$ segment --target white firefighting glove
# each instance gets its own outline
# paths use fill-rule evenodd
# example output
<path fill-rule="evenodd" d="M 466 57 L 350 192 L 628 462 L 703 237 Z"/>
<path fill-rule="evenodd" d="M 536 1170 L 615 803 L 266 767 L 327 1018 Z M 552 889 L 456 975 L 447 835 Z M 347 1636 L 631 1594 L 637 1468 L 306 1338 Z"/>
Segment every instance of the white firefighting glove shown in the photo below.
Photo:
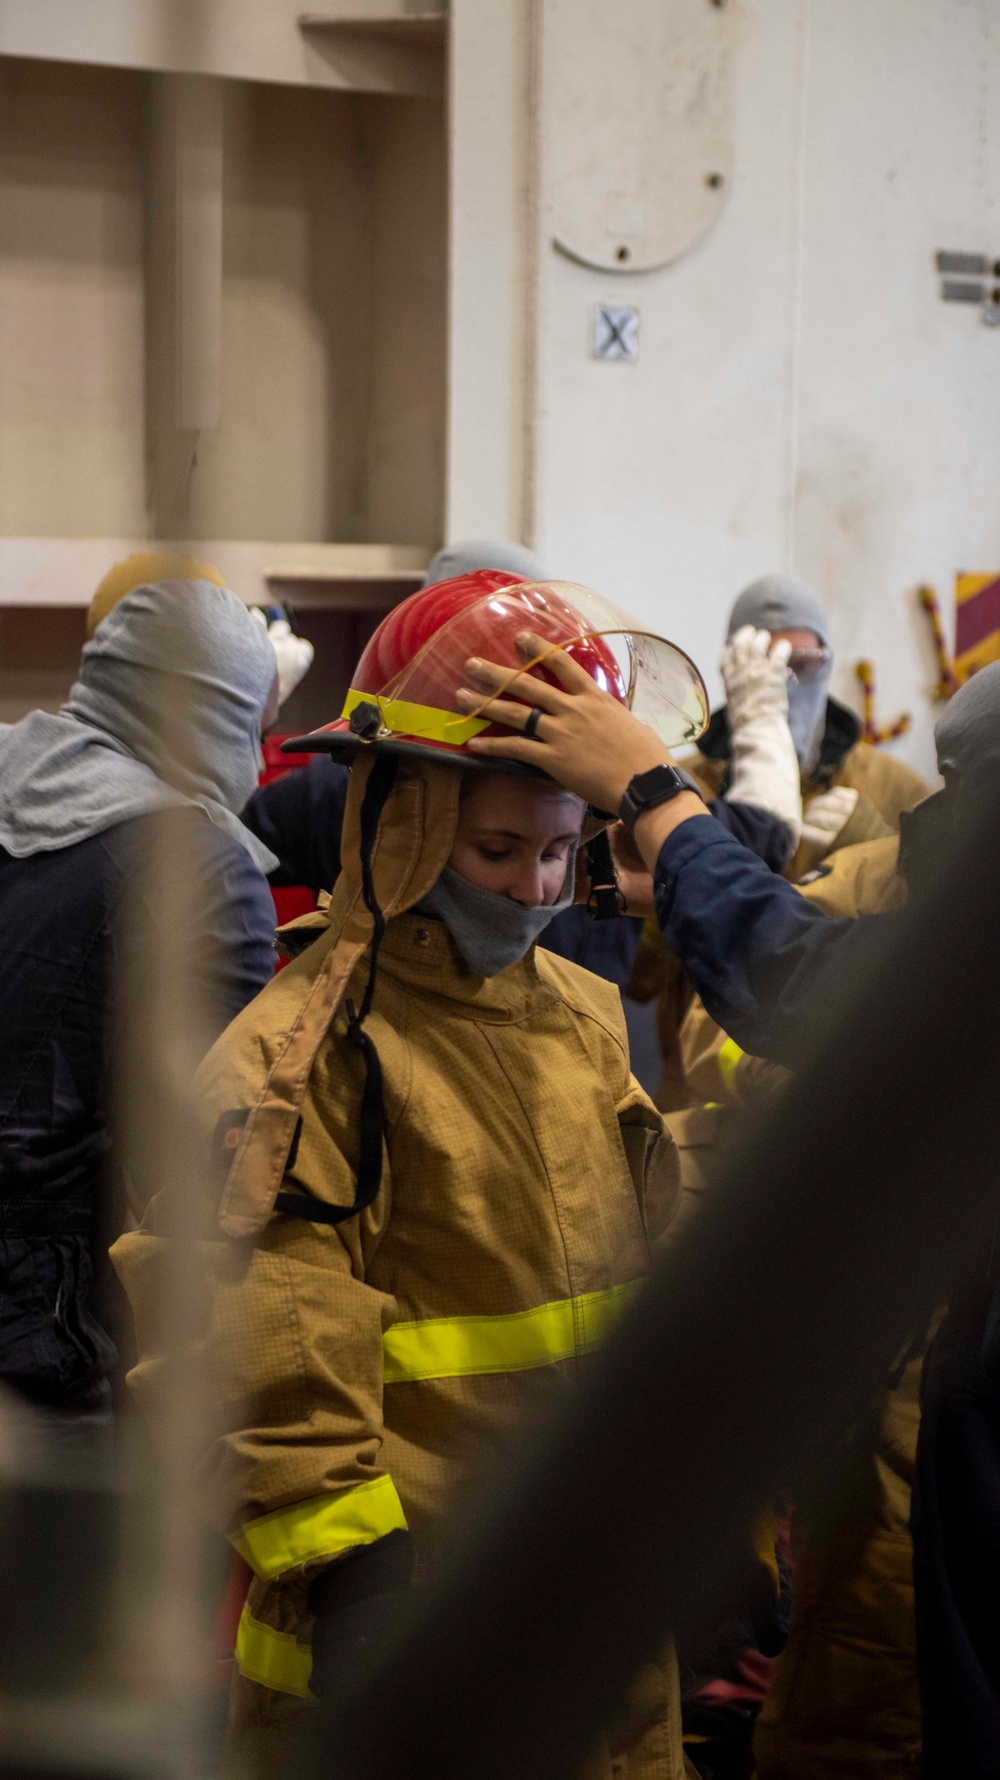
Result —
<path fill-rule="evenodd" d="M 747 803 L 775 815 L 789 827 L 794 845 L 798 844 L 802 823 L 800 768 L 788 725 L 787 676 L 791 645 L 783 639 L 771 647 L 770 632 L 747 625 L 738 630 L 725 647 L 721 662 L 731 733 L 731 776 L 725 799 Z"/>
<path fill-rule="evenodd" d="M 314 648 L 311 642 L 293 632 L 286 618 L 273 619 L 269 624 L 265 612 L 259 607 L 252 607 L 252 614 L 266 629 L 276 655 L 279 680 L 279 708 L 303 679 L 314 659 Z"/>
<path fill-rule="evenodd" d="M 847 786 L 835 786 L 811 800 L 805 808 L 802 829 L 802 839 L 813 847 L 821 848 L 824 855 L 832 850 L 838 837 L 855 811 L 859 795 L 858 789 Z"/>

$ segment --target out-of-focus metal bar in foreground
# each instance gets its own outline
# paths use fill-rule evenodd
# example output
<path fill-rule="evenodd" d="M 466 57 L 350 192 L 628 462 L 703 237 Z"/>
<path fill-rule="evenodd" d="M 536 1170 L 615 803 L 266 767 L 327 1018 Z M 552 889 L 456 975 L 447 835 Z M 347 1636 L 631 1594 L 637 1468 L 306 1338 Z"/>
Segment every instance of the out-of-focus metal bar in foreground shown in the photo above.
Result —
<path fill-rule="evenodd" d="M 562 1780 L 587 1755 L 636 1671 L 669 1634 L 695 1626 L 724 1601 L 754 1516 L 819 1456 L 884 1381 L 894 1356 L 965 1265 L 986 1265 L 998 1196 L 997 1139 L 1000 1059 L 1000 799 L 992 799 L 924 908 L 885 922 L 884 950 L 775 1114 L 736 1158 L 716 1197 L 658 1269 L 651 1285 L 598 1359 L 559 1423 L 522 1463 L 415 1611 L 407 1637 L 337 1720 L 316 1727 L 314 1774 L 355 1780 Z"/>
<path fill-rule="evenodd" d="M 164 1193 L 164 1222 L 172 1237 L 158 1283 L 159 1346 L 166 1357 L 161 1392 L 165 1437 L 156 1463 L 125 1409 L 117 1417 L 117 1441 L 74 1449 L 16 1401 L 0 1398 L 0 1777 L 13 1780 L 195 1780 L 209 1771 L 213 1754 L 204 1637 L 223 1582 L 206 1562 L 190 1488 L 205 1442 L 202 1378 L 187 1360 L 202 1314 L 197 1243 L 205 1188 L 205 1147 L 198 1130 L 195 1072 L 212 1030 L 210 994 L 214 960 L 193 950 L 199 824 L 168 810 L 138 849 L 114 936 L 121 965 L 108 989 L 118 1028 L 107 1037 L 114 1098 L 113 1149 L 104 1178 L 94 1183 L 95 1225 L 116 1234 L 112 1184 L 121 1172 L 140 1206 L 154 1193 Z M 193 721 L 187 689 L 150 674 L 145 715 L 167 758 L 183 760 L 192 747 Z"/>

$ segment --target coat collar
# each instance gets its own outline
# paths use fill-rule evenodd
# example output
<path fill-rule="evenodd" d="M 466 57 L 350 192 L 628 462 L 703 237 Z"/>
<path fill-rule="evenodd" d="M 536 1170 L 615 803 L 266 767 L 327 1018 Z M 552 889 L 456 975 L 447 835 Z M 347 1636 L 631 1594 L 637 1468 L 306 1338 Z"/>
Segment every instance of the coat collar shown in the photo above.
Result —
<path fill-rule="evenodd" d="M 835 699 L 828 697 L 824 730 L 815 770 L 817 777 L 836 772 L 849 752 L 860 740 L 862 726 L 857 716 Z M 731 733 L 727 708 L 723 706 L 713 713 L 708 727 L 698 744 L 701 753 L 712 761 L 728 761 L 731 753 Z"/>
<path fill-rule="evenodd" d="M 389 920 L 379 951 L 378 971 L 402 986 L 449 1003 L 452 1012 L 490 1021 L 510 1021 L 554 1004 L 558 999 L 554 990 L 542 980 L 537 969 L 534 945 L 522 960 L 488 979 L 469 972 L 443 922 L 427 915 L 409 912 Z"/>

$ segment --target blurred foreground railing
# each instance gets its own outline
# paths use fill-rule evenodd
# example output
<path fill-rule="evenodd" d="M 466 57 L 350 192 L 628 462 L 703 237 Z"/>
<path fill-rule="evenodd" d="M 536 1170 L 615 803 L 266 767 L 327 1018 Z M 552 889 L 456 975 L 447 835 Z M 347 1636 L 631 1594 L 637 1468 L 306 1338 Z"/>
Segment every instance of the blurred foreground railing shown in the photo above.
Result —
<path fill-rule="evenodd" d="M 153 1196 L 167 1188 L 163 1228 L 170 1236 L 158 1285 L 157 1346 L 166 1357 L 160 1397 L 163 1439 L 156 1454 L 133 1412 L 119 1414 L 116 1427 L 31 1412 L 13 1398 L 0 1400 L 0 1774 L 34 1776 L 193 1777 L 210 1771 L 212 1690 L 206 1690 L 206 1635 L 224 1585 L 226 1546 L 199 1529 L 191 1484 L 206 1439 L 200 1381 L 187 1358 L 198 1315 L 197 1235 L 206 1192 L 204 1147 L 197 1135 L 193 1075 L 210 1039 L 212 960 L 191 952 L 200 816 L 155 817 L 119 914 L 111 952 L 118 964 L 107 987 L 118 1027 L 108 1038 L 111 1151 L 104 1181 L 96 1184 L 95 1226 L 113 1239 Z M 184 683 L 150 673 L 145 719 L 159 730 L 167 757 L 183 760 L 193 733 Z"/>

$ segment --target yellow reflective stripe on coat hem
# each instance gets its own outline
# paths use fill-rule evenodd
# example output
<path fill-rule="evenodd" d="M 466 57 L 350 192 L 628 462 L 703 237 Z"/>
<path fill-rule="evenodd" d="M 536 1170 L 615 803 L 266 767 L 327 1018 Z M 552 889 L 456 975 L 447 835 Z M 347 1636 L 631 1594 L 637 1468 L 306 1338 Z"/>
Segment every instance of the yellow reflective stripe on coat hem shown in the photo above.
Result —
<path fill-rule="evenodd" d="M 393 1384 L 440 1378 L 483 1375 L 526 1370 L 593 1352 L 624 1309 L 638 1282 L 630 1283 L 510 1314 L 430 1319 L 393 1324 L 383 1335 L 384 1383 Z"/>
<path fill-rule="evenodd" d="M 719 1051 L 718 1056 L 719 1069 L 726 1089 L 731 1095 L 734 1091 L 734 1080 L 738 1066 L 745 1053 L 741 1047 L 732 1039 L 726 1039 Z"/>
<path fill-rule="evenodd" d="M 382 1476 L 338 1492 L 321 1495 L 271 1513 L 245 1524 L 230 1540 L 258 1576 L 267 1580 L 316 1559 L 330 1557 L 345 1549 L 374 1542 L 395 1529 L 406 1529 L 407 1523 L 392 1478 Z"/>
<path fill-rule="evenodd" d="M 754 1551 L 760 1562 L 768 1571 L 774 1587 L 776 1599 L 780 1594 L 780 1573 L 777 1554 L 777 1544 L 778 1530 L 774 1512 L 768 1509 L 761 1513 L 754 1525 L 753 1540 Z"/>
<path fill-rule="evenodd" d="M 245 1606 L 240 1619 L 236 1643 L 236 1655 L 239 1671 L 246 1679 L 274 1690 L 306 1699 L 313 1698 L 309 1688 L 312 1666 L 312 1654 L 310 1649 L 299 1644 L 294 1635 L 280 1632 L 254 1618 Z"/>
<path fill-rule="evenodd" d="M 377 705 L 381 713 L 384 727 L 393 733 L 413 735 L 432 740 L 461 745 L 488 727 L 488 719 L 477 718 L 409 701 L 392 699 L 351 688 L 347 694 L 340 720 L 347 720 L 355 708 L 363 702 Z"/>

